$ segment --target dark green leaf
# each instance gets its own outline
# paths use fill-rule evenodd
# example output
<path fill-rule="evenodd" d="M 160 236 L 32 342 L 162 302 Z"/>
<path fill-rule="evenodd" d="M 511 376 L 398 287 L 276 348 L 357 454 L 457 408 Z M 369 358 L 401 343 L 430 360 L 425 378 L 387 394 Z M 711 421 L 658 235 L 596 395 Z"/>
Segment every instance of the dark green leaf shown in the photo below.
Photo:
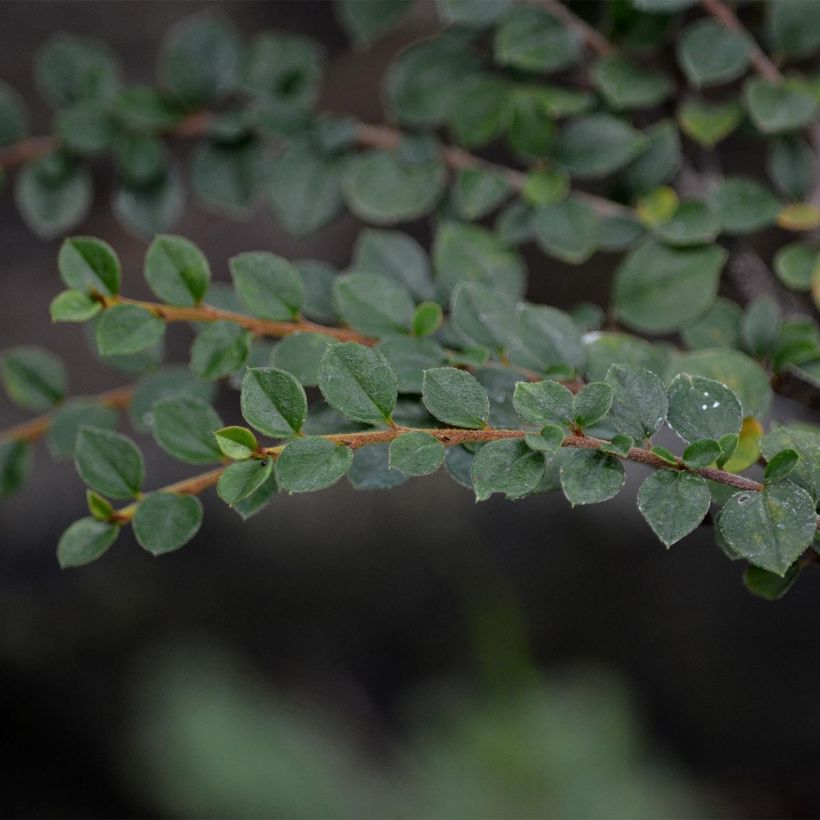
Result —
<path fill-rule="evenodd" d="M 385 443 L 371 445 L 354 450 L 353 462 L 348 473 L 348 480 L 353 487 L 358 490 L 379 490 L 390 489 L 404 483 L 408 477 L 400 471 L 391 469 L 389 462 L 389 445 Z"/>
<path fill-rule="evenodd" d="M 799 201 L 808 197 L 814 176 L 817 162 L 813 149 L 805 139 L 796 135 L 785 135 L 769 140 L 767 151 L 767 172 L 778 189 L 790 200 Z"/>
<path fill-rule="evenodd" d="M 274 437 L 288 437 L 301 432 L 307 415 L 307 399 L 303 388 L 293 375 L 285 371 L 272 368 L 248 368 L 243 379 L 241 393 L 241 405 L 242 415 L 249 424 L 261 433 Z"/>
<path fill-rule="evenodd" d="M 330 344 L 334 344 L 336 340 L 331 337 L 316 333 L 297 333 L 284 338 L 274 347 L 270 362 L 272 366 L 292 373 L 304 386 L 318 386 L 319 381 L 318 370 L 321 359 Z"/>
<path fill-rule="evenodd" d="M 163 398 L 153 404 L 153 433 L 160 447 L 177 459 L 196 464 L 218 462 L 223 458 L 213 433 L 224 426 L 222 420 L 209 404 L 201 398 L 178 396 Z"/>
<path fill-rule="evenodd" d="M 75 462 L 79 475 L 88 486 L 100 493 L 111 498 L 126 499 L 135 496 L 140 492 L 144 476 L 144 465 L 141 452 L 129 438 L 109 430 L 85 426 L 80 428 L 76 443 Z"/>
<path fill-rule="evenodd" d="M 666 243 L 677 246 L 685 246 L 705 244 L 715 241 L 721 230 L 720 216 L 710 204 L 694 200 L 681 202 L 671 217 L 654 227 L 655 234 Z"/>
<path fill-rule="evenodd" d="M 661 349 L 643 340 L 625 334 L 605 332 L 598 335 L 587 347 L 587 363 L 586 372 L 590 380 L 596 381 L 605 379 L 610 366 L 617 363 L 648 370 L 658 375 L 664 375 L 667 367 L 667 357 Z"/>
<path fill-rule="evenodd" d="M 442 17 L 446 22 L 459 24 L 474 27 L 483 27 L 494 23 L 509 7 L 514 0 L 438 0 L 439 11 Z"/>
<path fill-rule="evenodd" d="M 779 335 L 782 319 L 780 309 L 776 301 L 771 296 L 761 296 L 748 305 L 744 312 L 740 327 L 742 340 L 747 351 L 758 359 L 770 353 Z"/>
<path fill-rule="evenodd" d="M 220 477 L 217 486 L 217 492 L 221 499 L 231 506 L 248 497 L 260 488 L 273 472 L 273 460 L 268 458 L 263 460 L 250 459 L 237 462 L 227 467 Z"/>
<path fill-rule="evenodd" d="M 549 425 L 569 426 L 573 420 L 573 405 L 574 397 L 569 389 L 553 380 L 545 380 L 537 383 L 521 382 L 516 384 L 513 399 L 515 410 L 524 420 L 540 426 Z"/>
<path fill-rule="evenodd" d="M 815 498 L 820 491 L 820 433 L 814 428 L 797 424 L 776 427 L 763 437 L 760 443 L 760 450 L 765 459 L 773 459 L 781 450 L 792 449 L 799 453 L 800 457 L 789 479 L 802 487 Z"/>
<path fill-rule="evenodd" d="M 510 188 L 508 183 L 502 175 L 481 169 L 475 168 L 458 171 L 452 190 L 452 198 L 454 207 L 459 216 L 469 221 L 480 219 L 493 211 L 507 198 Z"/>
<path fill-rule="evenodd" d="M 508 439 L 489 442 L 479 450 L 472 464 L 471 475 L 477 501 L 487 500 L 493 492 L 503 493 L 510 499 L 520 498 L 534 492 L 544 475 L 545 463 L 543 453 L 530 449 L 521 439 Z"/>
<path fill-rule="evenodd" d="M 437 439 L 428 433 L 418 431 L 400 435 L 391 442 L 389 450 L 389 466 L 408 475 L 417 476 L 425 475 L 435 472 L 443 463 L 445 456 L 445 448 Z"/>
<path fill-rule="evenodd" d="M 399 284 L 382 275 L 367 273 L 353 272 L 337 278 L 334 287 L 334 305 L 338 313 L 346 323 L 363 334 L 375 337 L 379 337 L 395 333 L 406 333 L 410 331 L 413 318 L 414 305 L 409 293 Z"/>
<path fill-rule="evenodd" d="M 525 304 L 518 312 L 518 330 L 510 351 L 510 359 L 517 364 L 544 373 L 556 368 L 572 371 L 582 366 L 585 356 L 581 330 L 567 313 L 548 306 Z"/>
<path fill-rule="evenodd" d="M 517 6 L 509 12 L 496 32 L 494 43 L 495 59 L 499 64 L 526 71 L 543 72 L 559 71 L 573 64 L 580 58 L 582 45 L 577 35 L 546 10 L 529 6 Z"/>
<path fill-rule="evenodd" d="M 711 19 L 703 18 L 693 23 L 685 29 L 679 41 L 677 51 L 679 64 L 692 85 L 700 87 L 726 83 L 739 77 L 746 71 L 749 63 L 749 41 L 744 33 L 731 30 Z"/>
<path fill-rule="evenodd" d="M 156 234 L 167 232 L 180 218 L 184 209 L 185 195 L 179 171 L 176 166 L 170 166 L 167 171 L 158 178 L 149 182 L 138 184 L 124 181 L 112 198 L 112 208 L 120 223 L 130 232 L 142 238 L 153 238 Z"/>
<path fill-rule="evenodd" d="M 817 113 L 817 103 L 814 97 L 806 87 L 794 82 L 772 82 L 761 77 L 749 78 L 744 86 L 743 97 L 745 105 L 753 121 L 759 130 L 766 134 L 775 134 L 795 131 L 808 125 L 815 120 Z"/>
<path fill-rule="evenodd" d="M 581 200 L 570 198 L 560 203 L 540 208 L 536 211 L 534 221 L 537 241 L 547 254 L 570 264 L 580 264 L 587 260 L 596 250 L 598 242 L 599 217 L 592 207 Z"/>
<path fill-rule="evenodd" d="M 357 271 L 379 274 L 393 279 L 404 286 L 418 300 L 428 300 L 434 295 L 429 262 L 425 249 L 414 238 L 402 232 L 367 228 L 358 234 L 351 267 Z"/>
<path fill-rule="evenodd" d="M 0 441 L 0 499 L 7 497 L 18 490 L 24 482 L 30 468 L 29 447 L 25 442 L 13 441 Z"/>
<path fill-rule="evenodd" d="M 358 44 L 365 45 L 374 41 L 394 28 L 413 4 L 413 0 L 339 0 L 334 6 L 337 15 L 348 35 Z"/>
<path fill-rule="evenodd" d="M 422 390 L 422 378 L 424 370 L 437 367 L 445 361 L 445 354 L 440 344 L 431 338 L 406 337 L 395 336 L 386 339 L 379 344 L 378 348 L 383 354 L 398 378 L 398 392 L 420 394 Z"/>
<path fill-rule="evenodd" d="M 702 477 L 685 472 L 663 469 L 647 477 L 641 485 L 638 496 L 638 508 L 652 529 L 665 546 L 669 547 L 693 531 L 702 521 L 709 509 L 711 497 L 708 483 Z"/>
<path fill-rule="evenodd" d="M 253 315 L 276 321 L 287 321 L 297 318 L 304 300 L 304 288 L 299 273 L 293 265 L 283 258 L 269 252 L 247 252 L 231 258 L 229 265 L 237 293 L 244 304 Z"/>
<path fill-rule="evenodd" d="M 646 146 L 646 138 L 626 122 L 610 115 L 599 113 L 577 119 L 563 129 L 556 144 L 556 157 L 567 169 L 573 177 L 583 179 L 603 177 L 623 167 L 641 153 Z"/>
<path fill-rule="evenodd" d="M 765 468 L 764 479 L 767 483 L 770 483 L 784 479 L 792 473 L 797 465 L 800 458 L 799 454 L 793 449 L 787 449 L 781 451 L 772 457 L 768 462 Z"/>
<path fill-rule="evenodd" d="M 602 452 L 622 457 L 626 457 L 629 453 L 635 444 L 634 439 L 630 436 L 622 434 L 616 434 L 609 442 L 605 442 L 597 448 Z"/>
<path fill-rule="evenodd" d="M 353 463 L 353 452 L 346 447 L 335 444 L 325 439 L 310 437 L 293 441 L 285 447 L 276 464 L 277 476 L 282 487 L 289 492 L 307 492 L 323 489 L 335 483 L 347 473 Z"/>
<path fill-rule="evenodd" d="M 800 574 L 802 567 L 798 562 L 790 567 L 782 577 L 777 574 L 752 565 L 746 567 L 743 578 L 745 586 L 751 593 L 770 601 L 774 601 L 782 598 L 795 582 Z"/>
<path fill-rule="evenodd" d="M 563 444 L 564 438 L 564 432 L 562 428 L 556 425 L 548 424 L 542 428 L 540 434 L 527 434 L 524 439 L 525 442 L 530 449 L 536 450 L 547 454 L 548 455 L 553 455 L 559 451 Z"/>
<path fill-rule="evenodd" d="M 741 405 L 734 393 L 727 387 L 719 382 L 681 372 L 671 384 L 668 391 L 669 405 L 667 419 L 670 426 L 686 441 L 690 442 L 702 439 L 719 439 L 726 435 L 739 433 L 743 416 Z"/>
<path fill-rule="evenodd" d="M 622 465 L 616 457 L 594 450 L 568 449 L 561 461 L 560 476 L 563 492 L 572 505 L 599 503 L 610 499 L 620 491 L 625 479 L 625 473 Z"/>
<path fill-rule="evenodd" d="M 62 534 L 57 549 L 57 558 L 61 568 L 79 567 L 90 563 L 98 559 L 109 549 L 119 535 L 119 529 L 118 525 L 98 521 L 91 517 L 86 517 L 75 522 Z"/>
<path fill-rule="evenodd" d="M 648 71 L 620 54 L 614 53 L 600 58 L 592 69 L 593 80 L 610 109 L 617 111 L 655 107 L 672 93 L 673 85 L 669 77 L 658 71 Z"/>
<path fill-rule="evenodd" d="M 21 407 L 38 412 L 46 411 L 60 402 L 65 397 L 68 387 L 68 374 L 61 360 L 42 348 L 30 346 L 22 346 L 8 349 L 0 359 L 0 376 L 5 390 L 10 399 Z"/>
<path fill-rule="evenodd" d="M 225 320 L 210 323 L 198 333 L 191 349 L 190 368 L 198 378 L 213 380 L 223 378 L 240 370 L 248 359 L 251 336 L 249 332 L 233 322 Z"/>
<path fill-rule="evenodd" d="M 134 516 L 133 523 L 134 534 L 139 544 L 146 550 L 156 556 L 177 550 L 190 541 L 196 534 L 200 528 L 203 516 L 202 503 L 194 496 L 177 494 L 166 492 L 159 492 L 149 496 L 140 503 Z"/>
<path fill-rule="evenodd" d="M 648 439 L 658 431 L 665 422 L 668 406 L 666 391 L 662 382 L 658 376 L 648 370 L 628 365 L 613 364 L 606 373 L 605 381 L 612 388 L 613 397 L 608 419 L 616 431 L 630 436 L 636 440 Z"/>
<path fill-rule="evenodd" d="M 606 382 L 593 382 L 583 387 L 574 397 L 572 413 L 574 423 L 579 427 L 583 428 L 592 425 L 607 415 L 612 405 L 614 393 L 613 388 Z"/>
<path fill-rule="evenodd" d="M 486 391 L 472 374 L 450 367 L 441 367 L 424 371 L 422 390 L 422 400 L 431 414 L 442 422 L 459 427 L 474 428 L 486 428 L 490 410 L 489 399 Z"/>
<path fill-rule="evenodd" d="M 636 159 L 631 162 L 623 172 L 623 178 L 633 192 L 643 195 L 648 193 L 660 186 L 671 182 L 680 170 L 682 159 L 682 152 L 679 132 L 673 121 L 665 119 L 656 123 L 646 130 L 647 143 L 645 148 Z"/>
<path fill-rule="evenodd" d="M 232 509 L 241 516 L 242 520 L 247 520 L 251 517 L 259 512 L 268 504 L 272 497 L 278 490 L 278 482 L 275 469 L 265 482 L 258 487 L 254 492 L 234 505 Z"/>
<path fill-rule="evenodd" d="M 238 144 L 205 143 L 198 146 L 191 160 L 191 181 L 193 189 L 204 205 L 218 213 L 224 213 L 242 219 L 250 215 L 256 202 L 263 156 L 257 141 L 251 139 Z"/>
<path fill-rule="evenodd" d="M 20 95 L 6 82 L 0 80 L 0 147 L 11 145 L 21 140 L 26 135 L 28 120 L 26 108 Z"/>
<path fill-rule="evenodd" d="M 801 58 L 810 56 L 820 48 L 820 23 L 818 23 L 816 3 L 803 0 L 777 0 L 766 4 L 768 30 L 776 52 L 794 58 Z"/>
<path fill-rule="evenodd" d="M 205 297 L 210 281 L 211 273 L 207 259 L 196 245 L 182 236 L 162 235 L 156 237 L 149 247 L 145 260 L 145 277 L 152 291 L 163 301 L 173 305 L 186 306 L 196 305 Z"/>
<path fill-rule="evenodd" d="M 163 338 L 165 331 L 165 324 L 162 319 L 146 309 L 136 305 L 119 304 L 105 310 L 102 314 L 96 327 L 96 340 L 99 353 L 103 356 L 110 356 L 139 353 L 158 344 Z"/>
<path fill-rule="evenodd" d="M 516 328 L 516 306 L 504 294 L 476 282 L 466 282 L 458 285 L 453 292 L 451 304 L 451 312 L 452 320 L 456 326 L 471 342 L 497 352 L 505 350 L 513 339 Z"/>
<path fill-rule="evenodd" d="M 98 105 L 93 103 L 80 103 L 57 113 L 54 129 L 60 141 L 60 147 L 70 153 L 85 157 L 93 157 L 110 149 L 115 136 L 115 128 L 109 113 Z"/>
<path fill-rule="evenodd" d="M 56 411 L 51 420 L 47 435 L 47 444 L 54 459 L 65 459 L 74 458 L 77 438 L 80 428 L 84 426 L 113 430 L 118 420 L 118 413 L 113 408 L 90 400 L 76 399 L 67 402 Z"/>
<path fill-rule="evenodd" d="M 687 466 L 696 468 L 707 467 L 718 459 L 722 453 L 721 445 L 715 439 L 702 439 L 692 442 L 683 452 L 682 459 Z"/>
<path fill-rule="evenodd" d="M 743 234 L 757 231 L 774 223 L 782 207 L 780 201 L 768 190 L 753 180 L 745 177 L 726 177 L 711 195 L 710 202 L 720 216 L 724 232 L 735 234 Z"/>
<path fill-rule="evenodd" d="M 189 368 L 181 364 L 164 368 L 150 374 L 139 381 L 133 394 L 129 406 L 129 412 L 131 423 L 136 431 L 144 433 L 151 430 L 153 423 L 153 405 L 158 399 L 179 396 L 199 398 L 208 403 L 213 397 L 216 389 L 213 382 L 202 381 L 193 377 Z"/>
<path fill-rule="evenodd" d="M 89 237 L 69 237 L 62 243 L 58 257 L 58 267 L 62 281 L 69 287 L 86 293 L 93 291 L 108 296 L 115 295 L 119 292 L 121 273 L 120 262 L 115 251 L 105 241 Z"/>

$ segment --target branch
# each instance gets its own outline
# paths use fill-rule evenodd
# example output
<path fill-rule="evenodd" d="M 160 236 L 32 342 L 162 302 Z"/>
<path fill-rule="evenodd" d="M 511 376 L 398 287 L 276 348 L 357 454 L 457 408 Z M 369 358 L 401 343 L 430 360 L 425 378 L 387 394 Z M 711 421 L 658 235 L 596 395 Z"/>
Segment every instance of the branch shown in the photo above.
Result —
<path fill-rule="evenodd" d="M 701 4 L 708 13 L 727 29 L 742 35 L 747 39 L 749 45 L 750 59 L 756 71 L 767 80 L 774 83 L 782 80 L 782 74 L 757 43 L 730 8 L 721 0 L 700 0 Z"/>
<path fill-rule="evenodd" d="M 57 410 L 53 410 L 30 420 L 0 431 L 0 442 L 17 441 L 23 443 L 29 443 L 39 440 L 47 433 L 52 423 Z M 135 388 L 132 384 L 126 387 L 118 388 L 85 398 L 114 409 L 125 409 L 130 404 Z"/>
<path fill-rule="evenodd" d="M 431 435 L 447 447 L 468 443 L 486 442 L 504 439 L 523 438 L 528 432 L 524 430 L 491 428 L 476 430 L 456 428 L 413 428 L 399 426 L 391 429 L 315 436 L 355 450 L 369 445 L 389 443 L 405 433 L 420 432 Z M 679 458 L 674 465 L 644 448 L 632 448 L 622 459 L 652 467 L 657 470 L 670 469 L 689 472 L 742 491 L 757 492 L 763 490 L 763 485 L 751 479 L 726 471 L 708 467 L 698 468 L 687 467 Z M 220 476 L 230 465 L 226 464 L 207 472 L 162 488 L 156 491 L 195 495 L 216 484 Z M 608 442 L 597 438 L 581 435 L 567 435 L 563 442 L 563 447 L 582 449 L 597 449 Z M 134 515 L 138 506 L 135 502 L 115 512 L 111 520 L 121 524 L 128 522 Z M 286 445 L 282 444 L 259 450 L 259 457 L 278 457 Z"/>

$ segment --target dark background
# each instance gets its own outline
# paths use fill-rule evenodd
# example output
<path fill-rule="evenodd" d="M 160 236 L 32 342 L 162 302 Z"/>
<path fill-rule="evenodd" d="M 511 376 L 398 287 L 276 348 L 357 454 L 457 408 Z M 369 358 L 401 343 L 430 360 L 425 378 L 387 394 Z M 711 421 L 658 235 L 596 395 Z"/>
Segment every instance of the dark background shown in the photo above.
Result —
<path fill-rule="evenodd" d="M 618 500 L 573 512 L 560 494 L 475 504 L 471 494 L 441 474 L 382 493 L 355 492 L 345 484 L 315 495 L 275 498 L 265 512 L 244 525 L 210 494 L 204 527 L 192 545 L 156 561 L 125 536 L 97 565 L 61 573 L 53 553 L 64 526 L 84 513 L 84 491 L 70 463 L 54 464 L 40 445 L 33 478 L 23 492 L 0 504 L 0 703 L 2 707 L 0 810 L 5 816 L 310 815 L 512 816 L 645 814 L 808 817 L 820 815 L 820 572 L 807 572 L 786 599 L 771 605 L 745 593 L 740 566 L 725 559 L 705 526 L 667 553 L 650 533 L 633 505 L 642 470 L 635 468 Z M 324 42 L 330 54 L 323 106 L 379 120 L 379 80 L 391 53 L 435 23 L 433 8 L 422 3 L 402 29 L 367 51 L 351 52 L 328 3 L 8 2 L 0 4 L 0 74 L 31 101 L 34 134 L 48 131 L 48 114 L 30 82 L 33 52 L 52 32 L 63 30 L 102 37 L 121 57 L 127 80 L 150 82 L 161 37 L 173 22 L 207 5 L 218 5 L 244 34 L 274 27 L 309 34 Z M 38 343 L 63 355 L 77 395 L 128 381 L 94 361 L 78 328 L 49 324 L 46 305 L 58 289 L 55 262 L 59 241 L 40 242 L 22 225 L 7 189 L 0 198 L 0 347 Z M 226 259 L 240 251 L 256 249 L 347 265 L 358 224 L 348 215 L 302 243 L 286 236 L 265 211 L 243 224 L 209 214 L 190 202 L 178 231 L 206 250 L 217 280 L 227 280 Z M 612 256 L 578 268 L 566 267 L 530 253 L 531 299 L 566 306 L 583 298 L 606 304 Z M 106 207 L 111 175 L 104 166 L 95 173 L 96 205 L 81 232 L 106 237 L 123 257 L 127 293 L 142 293 L 141 260 L 146 244 L 125 234 Z M 148 445 L 148 485 L 158 486 L 191 473 Z M 174 327 L 168 358 L 185 362 L 190 332 Z M 624 778 L 642 798 L 631 804 L 617 778 L 634 745 L 635 765 Z M 660 763 L 675 785 L 656 805 L 643 802 L 668 776 L 654 771 Z M 236 416 L 235 394 L 220 394 L 225 420 Z M 0 404 L 2 427 L 23 417 L 6 402 Z M 626 745 L 614 742 L 613 720 L 629 736 Z M 551 716 L 541 732 L 540 703 Z"/>

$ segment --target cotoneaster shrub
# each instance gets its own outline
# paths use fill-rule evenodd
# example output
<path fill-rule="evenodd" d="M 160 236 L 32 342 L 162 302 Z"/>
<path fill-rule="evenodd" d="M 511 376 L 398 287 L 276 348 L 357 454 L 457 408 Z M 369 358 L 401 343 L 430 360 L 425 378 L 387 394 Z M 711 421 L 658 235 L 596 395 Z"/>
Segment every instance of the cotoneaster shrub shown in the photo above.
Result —
<path fill-rule="evenodd" d="M 779 598 L 806 565 L 817 562 L 820 432 L 815 424 L 784 420 L 798 397 L 816 409 L 820 366 L 817 175 L 820 3 L 778 0 L 732 9 L 718 0 L 641 0 L 596 4 L 494 0 L 442 0 L 437 31 L 397 54 L 383 81 L 389 126 L 316 110 L 325 58 L 320 46 L 294 33 L 262 32 L 244 44 L 226 19 L 209 14 L 188 18 L 170 31 L 159 57 L 156 87 L 124 87 L 116 58 L 103 44 L 66 34 L 46 42 L 34 63 L 38 88 L 55 111 L 52 135 L 27 137 L 25 106 L 12 88 L 0 84 L 0 156 L 23 220 L 42 238 L 65 235 L 82 223 L 94 195 L 88 160 L 110 155 L 118 176 L 111 208 L 125 227 L 149 240 L 143 273 L 157 302 L 127 297 L 116 251 L 102 239 L 69 235 L 56 260 L 64 289 L 50 303 L 53 321 L 86 323 L 101 360 L 140 375 L 134 385 L 94 397 L 68 398 L 68 377 L 58 357 L 33 345 L 10 349 L 2 356 L 2 380 L 10 399 L 40 416 L 0 434 L 0 493 L 9 495 L 23 484 L 31 444 L 44 436 L 56 458 L 72 458 L 87 488 L 89 515 L 69 526 L 56 549 L 62 567 L 84 565 L 103 556 L 126 525 L 153 555 L 176 550 L 195 536 L 204 512 L 198 494 L 210 487 L 244 519 L 261 511 L 274 493 L 320 491 L 346 476 L 357 489 L 385 489 L 443 468 L 481 500 L 561 490 L 573 506 L 607 501 L 623 488 L 625 460 L 651 466 L 638 494 L 638 511 L 667 548 L 712 516 L 718 545 L 730 559 L 747 561 L 746 584 L 763 597 Z M 264 202 L 285 229 L 300 236 L 316 231 L 346 208 L 364 222 L 346 271 L 253 249 L 230 260 L 231 286 L 212 282 L 209 262 L 195 244 L 170 232 L 185 206 L 187 181 L 197 199 L 220 214 L 242 217 Z M 595 253 L 619 254 L 609 306 L 581 303 L 570 312 L 526 301 L 527 272 L 518 247 L 530 243 L 567 264 L 582 265 Z M 360 47 L 399 25 L 415 5 L 407 0 L 338 2 L 338 19 Z M 115 430 L 124 410 L 134 430 L 180 460 L 206 470 L 161 489 L 145 477 L 140 447 Z M 189 366 L 161 364 L 166 326 L 182 322 L 194 331 Z M 225 426 L 210 403 L 219 380 L 237 389 L 245 426 Z M 718 172 L 733 159 L 726 142 L 757 150 L 760 174 L 754 178 Z M 752 234 L 772 229 L 781 244 L 768 265 L 750 250 Z M 431 251 L 396 226 L 429 219 Z M 178 141 L 196 143 L 184 171 L 173 156 Z M 675 452 L 653 441 L 668 427 L 681 443 Z M 791 396 L 771 419 L 774 390 Z"/>

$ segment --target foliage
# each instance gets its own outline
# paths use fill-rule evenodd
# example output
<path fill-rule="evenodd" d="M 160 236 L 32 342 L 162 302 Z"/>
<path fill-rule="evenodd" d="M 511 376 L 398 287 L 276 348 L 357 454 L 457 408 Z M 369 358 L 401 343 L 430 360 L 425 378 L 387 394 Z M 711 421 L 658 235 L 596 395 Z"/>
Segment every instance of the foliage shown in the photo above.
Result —
<path fill-rule="evenodd" d="M 227 20 L 209 13 L 184 20 L 170 32 L 160 54 L 157 87 L 124 86 L 116 59 L 102 44 L 62 35 L 46 43 L 35 64 L 38 87 L 55 112 L 52 137 L 26 139 L 26 107 L 12 89 L 0 84 L 0 166 L 15 171 L 14 193 L 22 218 L 43 239 L 64 235 L 81 223 L 93 201 L 90 162 L 110 154 L 119 173 L 112 210 L 127 229 L 150 239 L 143 273 L 156 302 L 129 298 L 116 250 L 98 238 L 66 237 L 56 260 L 64 287 L 51 304 L 52 320 L 87 324 L 101 361 L 141 375 L 133 387 L 94 399 L 69 400 L 67 372 L 56 356 L 33 346 L 5 351 L 0 370 L 7 395 L 23 408 L 47 414 L 0 435 L 0 495 L 16 491 L 26 476 L 30 443 L 45 434 L 56 457 L 73 457 L 89 492 L 89 516 L 70 526 L 57 547 L 61 566 L 78 566 L 99 558 L 130 523 L 141 546 L 155 555 L 181 548 L 200 528 L 203 507 L 194 496 L 211 486 L 243 519 L 260 511 L 275 493 L 318 491 L 347 476 L 356 489 L 388 488 L 444 468 L 481 500 L 561 490 L 572 505 L 604 502 L 621 492 L 627 461 L 652 467 L 638 491 L 638 509 L 667 548 L 714 514 L 717 542 L 728 556 L 749 562 L 746 584 L 764 597 L 779 597 L 804 565 L 816 561 L 820 433 L 815 425 L 769 422 L 773 391 L 795 381 L 815 390 L 820 382 L 820 337 L 809 300 L 820 303 L 819 211 L 809 197 L 817 160 L 805 137 L 820 108 L 820 76 L 781 69 L 755 43 L 758 36 L 781 63 L 817 56 L 817 3 L 769 3 L 750 31 L 720 2 L 705 3 L 705 15 L 685 3 L 604 4 L 583 9 L 587 22 L 551 0 L 540 4 L 440 2 L 441 30 L 398 53 L 383 80 L 389 116 L 406 131 L 317 111 L 325 55 L 317 44 L 291 33 L 261 32 L 245 45 Z M 212 283 L 210 261 L 191 240 L 169 233 L 184 207 L 183 177 L 172 148 L 181 140 L 194 141 L 189 174 L 195 196 L 208 208 L 242 218 L 265 200 L 282 227 L 299 237 L 320 229 L 346 209 L 365 223 L 345 272 L 318 262 L 292 262 L 264 249 L 230 259 L 231 286 Z M 566 265 L 580 265 L 597 253 L 619 254 L 608 312 L 586 302 L 569 311 L 527 301 L 526 243 Z M 162 450 L 187 463 L 218 466 L 159 491 L 146 489 L 139 444 L 112 429 L 126 406 L 136 435 L 150 432 Z M 780 238 L 765 292 L 742 307 L 734 301 L 733 264 L 760 230 Z M 357 44 L 367 44 L 402 22 L 409 2 L 339 2 L 339 20 Z M 703 155 L 718 168 L 724 143 L 753 146 L 769 179 L 697 173 Z M 166 329 L 177 322 L 193 329 L 189 371 L 160 367 Z M 218 380 L 238 389 L 245 426 L 225 425 L 209 402 Z M 423 218 L 431 229 L 430 250 L 396 227 Z M 511 157 L 507 167 L 470 152 L 489 146 Z M 762 482 L 745 474 L 764 461 Z M 612 199 L 581 187 L 590 179 Z"/>

